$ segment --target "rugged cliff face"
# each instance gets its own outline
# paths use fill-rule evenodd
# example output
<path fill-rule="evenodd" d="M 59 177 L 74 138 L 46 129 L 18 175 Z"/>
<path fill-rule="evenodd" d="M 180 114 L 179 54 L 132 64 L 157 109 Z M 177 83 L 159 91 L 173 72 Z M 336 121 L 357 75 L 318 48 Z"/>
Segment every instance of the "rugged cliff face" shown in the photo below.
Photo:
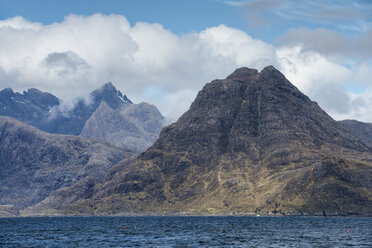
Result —
<path fill-rule="evenodd" d="M 13 205 L 17 209 L 21 209 L 36 204 L 45 198 L 52 192 L 62 187 L 68 186 L 73 184 L 81 179 L 88 177 L 95 178 L 96 182 L 101 182 L 111 167 L 120 161 L 133 155 L 105 142 L 94 141 L 73 136 L 48 134 L 9 117 L 0 117 L 0 205 Z"/>
<path fill-rule="evenodd" d="M 64 214 L 75 213 L 108 214 L 127 213 L 178 213 L 211 214 L 234 213 L 262 213 L 336 215 L 358 214 L 365 215 L 372 215 L 372 147 L 359 139 L 341 125 L 326 114 L 318 105 L 303 94 L 294 86 L 274 67 L 270 66 L 259 72 L 253 69 L 243 68 L 238 69 L 224 80 L 215 80 L 207 84 L 198 94 L 190 108 L 176 123 L 164 128 L 155 144 L 132 161 L 126 161 L 114 166 L 104 185 L 88 199 L 81 199 L 61 210 Z"/>

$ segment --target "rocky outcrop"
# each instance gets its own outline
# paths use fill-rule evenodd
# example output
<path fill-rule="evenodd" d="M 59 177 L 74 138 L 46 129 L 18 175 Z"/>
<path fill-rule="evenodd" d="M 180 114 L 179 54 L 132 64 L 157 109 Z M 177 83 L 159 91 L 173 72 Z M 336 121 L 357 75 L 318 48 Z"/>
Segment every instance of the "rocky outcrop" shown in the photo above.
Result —
<path fill-rule="evenodd" d="M 64 213 L 83 213 L 100 214 L 136 213 L 180 213 L 209 214 L 234 213 L 338 215 L 358 214 L 363 215 L 372 215 L 371 199 L 372 159 L 372 150 L 370 145 L 354 135 L 350 131 L 327 115 L 318 105 L 303 94 L 294 86 L 274 67 L 270 66 L 259 72 L 253 69 L 243 68 L 238 69 L 224 80 L 215 80 L 207 84 L 199 93 L 188 111 L 175 123 L 164 128 L 155 144 L 132 161 L 125 161 L 115 166 L 115 173 L 111 174 L 108 181 L 89 199 L 81 199 L 60 211 Z"/>
<path fill-rule="evenodd" d="M 88 138 L 97 138 L 102 139 L 126 150 L 139 151 L 143 151 L 154 143 L 158 136 L 163 126 L 164 118 L 155 106 L 146 103 L 134 104 L 118 109 L 113 109 L 103 100 L 100 105 L 88 120 L 85 125 L 80 136 Z"/>
<path fill-rule="evenodd" d="M 0 117 L 0 205 L 13 205 L 17 209 L 21 209 L 36 204 L 46 198 L 50 193 L 63 187 L 69 186 L 82 179 L 87 177 L 91 177 L 98 181 L 102 181 L 111 167 L 120 161 L 133 155 L 132 153 L 124 151 L 110 144 L 100 141 L 96 141 L 73 136 L 63 135 L 55 135 L 43 132 L 35 128 L 8 117 Z"/>

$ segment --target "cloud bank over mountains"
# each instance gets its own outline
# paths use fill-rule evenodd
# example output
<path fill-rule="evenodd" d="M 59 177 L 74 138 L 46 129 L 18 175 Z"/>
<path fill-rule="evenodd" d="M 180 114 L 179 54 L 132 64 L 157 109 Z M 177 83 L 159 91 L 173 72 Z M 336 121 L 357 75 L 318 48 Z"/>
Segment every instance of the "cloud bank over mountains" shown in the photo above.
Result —
<path fill-rule="evenodd" d="M 351 118 L 372 122 L 372 114 L 368 111 L 372 103 L 372 45 L 370 44 L 371 30 L 353 39 L 329 30 L 292 29 L 278 38 L 278 42 L 275 46 L 253 38 L 248 34 L 240 30 L 221 25 L 198 32 L 177 35 L 158 24 L 139 22 L 132 27 L 124 16 L 95 14 L 87 17 L 74 15 L 67 16 L 63 22 L 46 25 L 30 22 L 21 17 L 16 17 L 0 21 L 0 88 L 10 87 L 19 91 L 32 87 L 51 92 L 63 99 L 85 95 L 109 80 L 135 102 L 145 101 L 155 104 L 164 115 L 176 119 L 189 107 L 197 92 L 206 83 L 216 78 L 224 78 L 237 67 L 245 66 L 260 69 L 270 64 L 275 66 L 302 91 L 310 96 L 336 119 Z"/>

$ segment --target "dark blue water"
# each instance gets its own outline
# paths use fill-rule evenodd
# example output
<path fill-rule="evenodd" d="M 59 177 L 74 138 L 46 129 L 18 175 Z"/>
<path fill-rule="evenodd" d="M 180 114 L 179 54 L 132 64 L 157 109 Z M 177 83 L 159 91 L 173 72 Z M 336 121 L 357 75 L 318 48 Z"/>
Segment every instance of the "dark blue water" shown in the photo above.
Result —
<path fill-rule="evenodd" d="M 358 247 L 372 247 L 372 218 L 322 218 L 288 217 L 60 217 L 48 218 L 0 218 L 0 247 L 347 247 L 351 246 Z"/>

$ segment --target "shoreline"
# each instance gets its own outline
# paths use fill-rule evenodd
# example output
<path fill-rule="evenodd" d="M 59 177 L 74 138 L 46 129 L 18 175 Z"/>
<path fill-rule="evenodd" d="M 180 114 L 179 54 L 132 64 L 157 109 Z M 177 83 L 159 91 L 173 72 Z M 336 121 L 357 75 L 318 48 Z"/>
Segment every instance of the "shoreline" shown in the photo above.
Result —
<path fill-rule="evenodd" d="M 263 218 L 272 217 L 278 218 L 283 217 L 300 217 L 323 218 L 372 218 L 372 215 L 365 215 L 351 214 L 337 215 L 303 214 L 294 214 L 290 215 L 274 214 L 254 214 L 250 213 L 240 214 L 208 214 L 186 213 L 172 213 L 174 214 L 166 213 L 142 213 L 144 214 L 136 213 L 122 213 L 118 214 L 102 214 L 94 215 L 88 214 L 80 215 L 72 214 L 66 215 L 62 214 L 46 215 L 28 215 L 0 216 L 0 219 L 11 218 L 56 218 L 60 217 L 64 218 L 83 217 L 254 217 L 258 218 L 263 217 Z"/>

